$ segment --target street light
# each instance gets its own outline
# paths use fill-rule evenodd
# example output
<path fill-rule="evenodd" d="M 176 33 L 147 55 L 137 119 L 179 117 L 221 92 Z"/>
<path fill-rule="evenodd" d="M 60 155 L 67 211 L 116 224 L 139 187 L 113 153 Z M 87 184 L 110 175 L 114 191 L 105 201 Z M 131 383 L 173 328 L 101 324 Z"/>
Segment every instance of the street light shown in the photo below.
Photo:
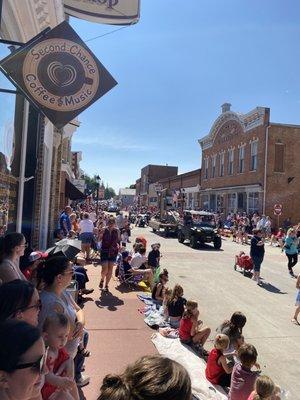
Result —
<path fill-rule="evenodd" d="M 97 196 L 96 211 L 96 217 L 98 220 L 98 211 L 99 203 L 98 205 L 99 201 L 99 191 L 101 179 L 99 175 L 98 174 L 95 178 L 95 179 L 97 183 Z"/>

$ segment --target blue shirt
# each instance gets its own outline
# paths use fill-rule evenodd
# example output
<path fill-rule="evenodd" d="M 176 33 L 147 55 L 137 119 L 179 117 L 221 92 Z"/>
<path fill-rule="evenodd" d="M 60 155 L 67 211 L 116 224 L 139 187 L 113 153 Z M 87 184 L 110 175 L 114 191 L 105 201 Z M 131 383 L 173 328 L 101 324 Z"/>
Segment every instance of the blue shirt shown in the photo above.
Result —
<path fill-rule="evenodd" d="M 66 212 L 63 212 L 60 217 L 60 229 L 63 230 L 64 234 L 67 234 L 71 229 L 71 224 L 69 216 Z M 67 231 L 65 227 L 65 225 L 67 227 Z"/>
<path fill-rule="evenodd" d="M 298 252 L 298 247 L 297 249 L 298 242 L 297 238 L 289 237 L 288 236 L 285 240 L 284 249 L 285 249 L 285 253 L 290 255 L 297 254 Z M 288 248 L 286 247 L 287 245 L 288 247 Z"/>

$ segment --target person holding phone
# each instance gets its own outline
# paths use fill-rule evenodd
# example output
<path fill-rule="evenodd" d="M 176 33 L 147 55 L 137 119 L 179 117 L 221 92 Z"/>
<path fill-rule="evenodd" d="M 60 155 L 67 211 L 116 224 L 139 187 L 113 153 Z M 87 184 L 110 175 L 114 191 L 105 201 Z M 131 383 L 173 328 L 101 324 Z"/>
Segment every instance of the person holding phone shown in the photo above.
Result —
<path fill-rule="evenodd" d="M 250 255 L 253 261 L 254 269 L 253 275 L 252 279 L 257 282 L 258 286 L 262 286 L 262 281 L 261 283 L 260 275 L 261 265 L 263 261 L 265 252 L 264 243 L 264 241 L 262 237 L 262 231 L 259 229 L 253 229 L 253 236 L 251 240 L 251 244 Z"/>

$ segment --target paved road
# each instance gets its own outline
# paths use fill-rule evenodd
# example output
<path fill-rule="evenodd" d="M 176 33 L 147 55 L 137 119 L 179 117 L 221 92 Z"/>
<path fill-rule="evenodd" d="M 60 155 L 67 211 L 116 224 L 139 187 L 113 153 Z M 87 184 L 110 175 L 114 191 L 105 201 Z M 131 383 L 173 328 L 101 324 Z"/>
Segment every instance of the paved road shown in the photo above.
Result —
<path fill-rule="evenodd" d="M 147 228 L 135 228 L 133 236 L 141 234 L 147 239 L 149 244 L 160 241 L 162 251 L 162 267 L 168 268 L 171 285 L 178 283 L 183 285 L 186 299 L 196 299 L 200 305 L 201 319 L 214 330 L 224 319 L 228 319 L 235 310 L 243 311 L 247 317 L 247 323 L 244 329 L 245 339 L 257 348 L 260 362 L 263 372 L 270 375 L 282 387 L 290 390 L 292 400 L 300 399 L 300 326 L 293 325 L 290 321 L 294 308 L 296 290 L 295 285 L 295 280 L 289 277 L 286 264 L 286 257 L 279 249 L 266 245 L 266 251 L 265 260 L 262 267 L 263 287 L 259 287 L 250 279 L 237 272 L 233 268 L 235 254 L 242 250 L 249 252 L 249 246 L 232 243 L 230 239 L 223 240 L 222 251 L 217 251 L 209 246 L 199 249 L 192 249 L 186 244 L 181 244 L 174 238 L 164 238 L 153 233 Z M 295 269 L 295 273 L 300 273 L 300 263 Z"/>

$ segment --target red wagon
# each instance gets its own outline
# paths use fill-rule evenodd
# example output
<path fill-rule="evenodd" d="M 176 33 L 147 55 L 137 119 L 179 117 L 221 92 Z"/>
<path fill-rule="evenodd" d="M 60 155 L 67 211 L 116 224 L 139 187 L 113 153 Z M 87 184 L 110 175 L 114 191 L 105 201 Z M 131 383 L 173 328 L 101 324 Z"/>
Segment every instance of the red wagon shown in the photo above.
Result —
<path fill-rule="evenodd" d="M 244 275 L 251 274 L 251 273 L 253 269 L 253 261 L 251 257 L 247 255 L 243 252 L 240 252 L 239 254 L 235 256 L 235 259 L 234 270 L 242 270 Z"/>

